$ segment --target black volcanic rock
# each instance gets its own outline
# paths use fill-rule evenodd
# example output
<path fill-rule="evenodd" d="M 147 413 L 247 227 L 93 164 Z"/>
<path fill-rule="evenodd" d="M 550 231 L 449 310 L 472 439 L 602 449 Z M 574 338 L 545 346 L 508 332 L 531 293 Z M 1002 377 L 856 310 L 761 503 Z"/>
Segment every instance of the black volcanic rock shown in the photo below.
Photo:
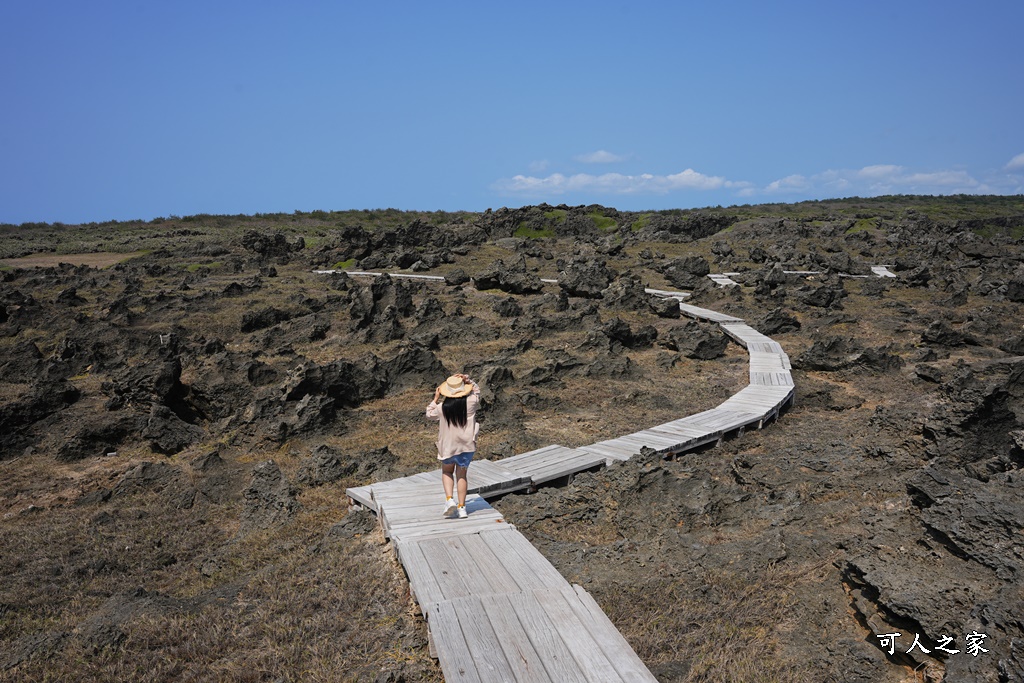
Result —
<path fill-rule="evenodd" d="M 569 296 L 592 298 L 600 298 L 603 292 L 617 275 L 614 271 L 607 267 L 604 260 L 582 257 L 575 257 L 559 271 L 558 278 L 559 287 L 565 291 Z"/>
<path fill-rule="evenodd" d="M 702 256 L 689 256 L 671 260 L 664 264 L 661 269 L 662 274 L 676 287 L 683 289 L 694 289 L 710 272 L 710 265 Z"/>
<path fill-rule="evenodd" d="M 756 327 L 766 335 L 783 334 L 796 331 L 801 328 L 801 323 L 794 317 L 786 313 L 780 308 L 776 308 L 765 315 L 758 323 Z"/>
<path fill-rule="evenodd" d="M 293 517 L 301 507 L 296 498 L 296 491 L 272 459 L 258 465 L 254 468 L 249 486 L 242 492 L 245 503 L 241 518 L 243 532 L 266 528 L 284 523 Z"/>
<path fill-rule="evenodd" d="M 665 347 L 678 352 L 689 358 L 704 360 L 710 360 L 722 356 L 728 344 L 728 339 L 716 326 L 714 327 L 691 321 L 684 325 L 672 328 L 662 343 Z"/>
<path fill-rule="evenodd" d="M 643 310 L 649 307 L 651 296 L 647 294 L 640 278 L 635 276 L 620 276 L 611 282 L 601 293 L 602 304 L 609 308 L 623 310 Z"/>
<path fill-rule="evenodd" d="M 1024 525 L 1024 510 L 1019 503 L 1024 493 L 1024 482 L 1016 478 L 984 482 L 949 471 L 929 467 L 909 479 L 906 486 L 915 504 L 921 508 L 921 522 L 953 545 L 958 552 L 994 570 L 999 578 L 1009 581 L 1019 581 L 1024 567 L 1024 548 L 1020 547 L 1017 536 Z"/>
<path fill-rule="evenodd" d="M 531 294 L 539 292 L 543 289 L 543 284 L 537 276 L 527 271 L 524 257 L 521 254 L 518 260 L 508 264 L 499 259 L 491 266 L 473 277 L 474 286 L 480 290 L 498 289 L 513 294 Z"/>
<path fill-rule="evenodd" d="M 922 341 L 927 343 L 950 347 L 961 346 L 968 344 L 977 344 L 977 340 L 970 336 L 953 329 L 944 321 L 933 321 L 921 336 Z"/>

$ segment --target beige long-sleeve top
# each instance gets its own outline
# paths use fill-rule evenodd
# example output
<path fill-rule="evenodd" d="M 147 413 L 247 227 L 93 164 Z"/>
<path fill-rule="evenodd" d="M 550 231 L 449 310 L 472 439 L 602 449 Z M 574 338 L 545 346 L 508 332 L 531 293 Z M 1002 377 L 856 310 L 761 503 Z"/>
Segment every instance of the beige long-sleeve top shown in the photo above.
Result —
<path fill-rule="evenodd" d="M 479 402 L 480 389 L 478 384 L 474 383 L 472 392 L 467 396 L 467 421 L 465 427 L 458 427 L 450 424 L 443 418 L 442 405 L 432 400 L 426 409 L 426 418 L 439 421 L 439 432 L 437 441 L 438 459 L 443 460 L 461 453 L 476 451 L 476 438 L 480 427 L 474 418 Z"/>

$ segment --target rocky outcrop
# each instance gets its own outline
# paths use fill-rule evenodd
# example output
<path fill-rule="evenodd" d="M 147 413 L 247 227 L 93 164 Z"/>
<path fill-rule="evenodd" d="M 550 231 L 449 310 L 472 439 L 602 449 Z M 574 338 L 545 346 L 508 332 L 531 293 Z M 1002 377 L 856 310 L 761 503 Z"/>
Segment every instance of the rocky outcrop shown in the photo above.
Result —
<path fill-rule="evenodd" d="M 683 289 L 694 289 L 710 272 L 710 265 L 702 256 L 689 256 L 671 260 L 662 265 L 660 271 L 673 286 Z"/>
<path fill-rule="evenodd" d="M 728 337 L 716 326 L 703 325 L 693 321 L 689 321 L 685 325 L 672 328 L 665 338 L 661 343 L 665 347 L 678 352 L 689 358 L 704 360 L 710 360 L 722 356 L 728 344 Z"/>
<path fill-rule="evenodd" d="M 399 461 L 386 446 L 376 449 L 356 454 L 343 453 L 327 445 L 320 445 L 313 450 L 310 456 L 302 462 L 296 477 L 297 481 L 308 486 L 317 486 L 334 482 L 347 477 L 356 477 L 361 480 L 371 477 L 383 477 Z"/>
<path fill-rule="evenodd" d="M 593 298 L 600 298 L 617 274 L 609 268 L 604 260 L 582 257 L 577 257 L 570 260 L 558 273 L 558 286 L 570 296 Z"/>
<path fill-rule="evenodd" d="M 527 270 L 524 257 L 520 256 L 518 260 L 507 264 L 500 259 L 483 271 L 476 274 L 473 278 L 474 286 L 479 290 L 498 289 L 513 294 L 531 294 L 541 292 L 543 284 L 537 276 Z"/>
<path fill-rule="evenodd" d="M 243 492 L 245 504 L 241 519 L 241 532 L 247 532 L 285 523 L 292 518 L 301 507 L 296 498 L 296 491 L 273 460 L 269 460 L 254 467 L 250 484 Z"/>

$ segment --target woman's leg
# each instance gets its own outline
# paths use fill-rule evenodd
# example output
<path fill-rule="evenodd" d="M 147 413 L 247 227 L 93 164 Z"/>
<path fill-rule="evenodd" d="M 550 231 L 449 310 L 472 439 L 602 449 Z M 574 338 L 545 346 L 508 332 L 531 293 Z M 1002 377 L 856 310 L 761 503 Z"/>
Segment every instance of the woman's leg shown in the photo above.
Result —
<path fill-rule="evenodd" d="M 442 463 L 442 481 L 446 499 L 452 498 L 454 485 L 453 477 L 456 467 L 455 463 L 448 464 Z"/>
<path fill-rule="evenodd" d="M 467 473 L 468 475 L 468 467 L 463 467 L 455 466 L 455 473 L 457 485 L 458 499 L 459 506 L 464 506 L 465 504 L 468 486 Z"/>

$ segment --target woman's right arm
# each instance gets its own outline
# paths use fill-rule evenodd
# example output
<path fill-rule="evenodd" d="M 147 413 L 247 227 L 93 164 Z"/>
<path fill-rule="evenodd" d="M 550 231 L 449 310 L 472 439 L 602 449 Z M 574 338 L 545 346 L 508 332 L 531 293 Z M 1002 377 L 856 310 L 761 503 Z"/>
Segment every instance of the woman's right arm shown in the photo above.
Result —
<path fill-rule="evenodd" d="M 440 395 L 440 386 L 435 391 L 434 397 L 430 404 L 426 408 L 426 416 L 428 419 L 439 420 L 441 413 L 441 408 L 438 402 Z"/>

